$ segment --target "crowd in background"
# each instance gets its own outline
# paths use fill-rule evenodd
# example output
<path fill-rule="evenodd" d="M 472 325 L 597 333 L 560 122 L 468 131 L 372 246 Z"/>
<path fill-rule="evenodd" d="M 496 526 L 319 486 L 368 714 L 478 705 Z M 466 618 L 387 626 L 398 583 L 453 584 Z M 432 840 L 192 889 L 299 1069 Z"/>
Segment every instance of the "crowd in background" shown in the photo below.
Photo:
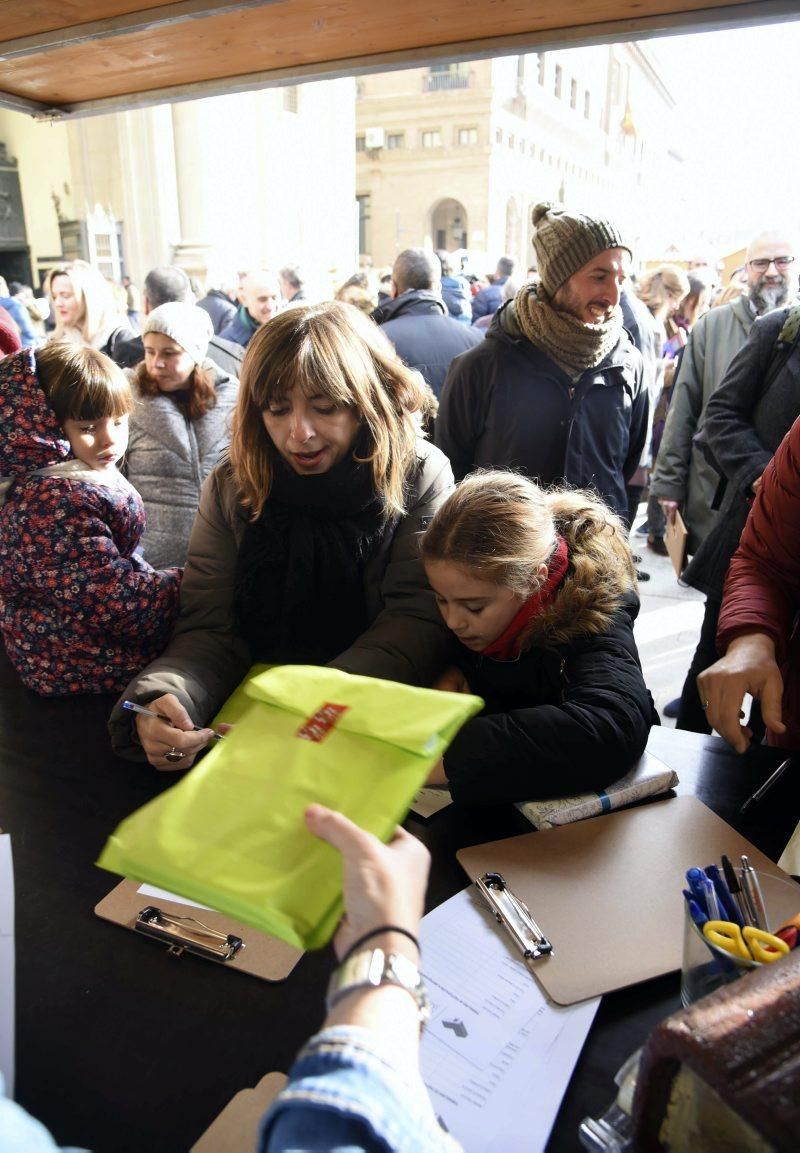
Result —
<path fill-rule="evenodd" d="M 745 265 L 723 286 L 711 267 L 662 264 L 633 281 L 631 251 L 614 222 L 542 203 L 533 209 L 535 264 L 518 280 L 507 256 L 487 278 L 471 276 L 445 253 L 407 248 L 383 274 L 359 270 L 326 302 L 308 302 L 300 268 L 254 269 L 203 287 L 174 265 L 151 269 L 140 290 L 127 278 L 115 286 L 82 260 L 51 269 L 43 296 L 0 282 L 0 608 L 5 649 L 24 684 L 42 696 L 121 692 L 109 722 L 114 751 L 164 770 L 189 768 L 214 735 L 208 723 L 254 662 L 328 664 L 348 672 L 482 696 L 486 708 L 464 726 L 427 779 L 465 805 L 492 805 L 603 789 L 641 755 L 657 717 L 636 649 L 637 571 L 629 535 L 646 496 L 643 545 L 661 554 L 668 524 L 683 513 L 691 560 L 682 577 L 708 596 L 701 636 L 680 700 L 672 702 L 680 727 L 720 731 L 742 752 L 753 739 L 795 746 L 798 729 L 795 620 L 800 594 L 795 526 L 800 520 L 800 313 L 794 248 L 786 235 L 767 231 L 750 240 Z M 262 1132 L 262 1148 L 277 1153 L 316 1133 L 320 1147 L 453 1149 L 435 1121 L 416 1069 L 419 1021 L 425 1018 L 416 940 L 427 862 L 401 830 L 386 848 L 335 814 L 311 805 L 307 825 L 344 853 L 348 922 L 339 933 L 340 957 L 369 940 L 412 977 L 391 977 L 369 992 L 346 982 L 330 1000 L 327 1027 L 302 1055 Z M 318 1086 L 334 1080 L 337 1107 L 320 1116 Z M 132 720 L 121 699 L 151 706 Z M 739 713 L 746 692 L 756 701 L 745 725 Z"/>

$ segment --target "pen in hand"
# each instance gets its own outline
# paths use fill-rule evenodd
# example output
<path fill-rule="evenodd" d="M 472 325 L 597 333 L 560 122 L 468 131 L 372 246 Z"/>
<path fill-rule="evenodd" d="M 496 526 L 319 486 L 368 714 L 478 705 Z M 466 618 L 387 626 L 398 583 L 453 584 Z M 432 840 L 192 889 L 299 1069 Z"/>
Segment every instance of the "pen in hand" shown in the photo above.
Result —
<path fill-rule="evenodd" d="M 177 728 L 177 727 L 170 718 L 163 714 L 158 713 L 153 710 L 128 700 L 123 700 L 122 707 L 127 710 L 146 716 L 163 721 L 172 727 Z M 214 730 L 212 736 L 218 740 L 224 739 L 224 734 Z M 202 726 L 193 725 L 192 731 L 202 731 Z"/>

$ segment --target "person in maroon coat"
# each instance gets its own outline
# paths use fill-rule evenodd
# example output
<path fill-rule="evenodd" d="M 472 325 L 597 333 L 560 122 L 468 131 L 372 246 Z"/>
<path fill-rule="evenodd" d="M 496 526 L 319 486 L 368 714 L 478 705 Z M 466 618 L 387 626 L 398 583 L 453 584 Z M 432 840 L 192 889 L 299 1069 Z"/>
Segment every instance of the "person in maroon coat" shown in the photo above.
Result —
<path fill-rule="evenodd" d="M 760 700 L 769 744 L 800 750 L 800 639 L 795 628 L 800 601 L 800 418 L 796 419 L 761 478 L 757 495 L 726 579 L 717 639 L 722 658 L 698 677 L 698 690 L 710 724 L 741 753 L 748 749 L 752 732 L 741 723 L 742 699 L 746 692 Z"/>

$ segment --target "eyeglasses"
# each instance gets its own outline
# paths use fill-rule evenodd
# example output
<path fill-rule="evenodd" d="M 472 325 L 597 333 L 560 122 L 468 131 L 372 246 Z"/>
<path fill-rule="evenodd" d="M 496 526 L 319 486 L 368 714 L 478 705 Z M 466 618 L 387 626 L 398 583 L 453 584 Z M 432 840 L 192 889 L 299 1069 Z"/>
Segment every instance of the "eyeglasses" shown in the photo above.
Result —
<path fill-rule="evenodd" d="M 775 267 L 780 270 L 789 268 L 795 260 L 794 256 L 777 256 L 770 258 L 759 258 L 748 261 L 750 267 L 760 272 L 766 271 L 771 263 L 774 263 Z"/>

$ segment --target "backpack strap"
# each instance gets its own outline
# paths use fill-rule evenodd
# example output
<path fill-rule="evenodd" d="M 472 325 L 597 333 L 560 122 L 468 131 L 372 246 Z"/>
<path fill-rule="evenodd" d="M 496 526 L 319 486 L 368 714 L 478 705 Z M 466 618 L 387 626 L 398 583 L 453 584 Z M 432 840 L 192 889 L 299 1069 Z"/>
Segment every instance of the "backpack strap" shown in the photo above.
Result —
<path fill-rule="evenodd" d="M 788 309 L 786 317 L 775 344 L 772 356 L 767 370 L 764 375 L 757 399 L 756 405 L 762 400 L 787 362 L 800 340 L 800 302 Z"/>

